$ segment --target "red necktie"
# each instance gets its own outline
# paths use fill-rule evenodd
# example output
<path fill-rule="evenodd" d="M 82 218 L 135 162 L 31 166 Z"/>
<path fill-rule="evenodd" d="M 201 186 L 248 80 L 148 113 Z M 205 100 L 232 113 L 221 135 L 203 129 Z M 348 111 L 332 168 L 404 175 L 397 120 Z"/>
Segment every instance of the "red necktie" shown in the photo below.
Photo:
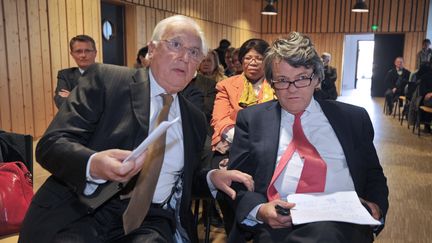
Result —
<path fill-rule="evenodd" d="M 293 127 L 293 138 L 281 158 L 277 166 L 267 191 L 267 196 L 269 201 L 275 200 L 280 198 L 279 194 L 274 186 L 274 183 L 288 163 L 296 149 L 304 161 L 304 163 L 300 179 L 295 193 L 302 193 L 323 192 L 325 188 L 326 174 L 327 169 L 326 164 L 313 145 L 309 142 L 304 134 L 301 124 L 300 116 L 304 113 L 302 112 L 295 115 Z"/>

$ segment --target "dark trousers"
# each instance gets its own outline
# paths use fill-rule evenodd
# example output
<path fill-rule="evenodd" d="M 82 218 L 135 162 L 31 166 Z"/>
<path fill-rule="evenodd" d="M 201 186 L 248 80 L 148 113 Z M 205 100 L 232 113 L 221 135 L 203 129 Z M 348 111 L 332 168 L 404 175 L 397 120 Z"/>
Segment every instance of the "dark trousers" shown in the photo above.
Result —
<path fill-rule="evenodd" d="M 69 225 L 64 229 L 57 233 L 53 241 L 55 243 L 83 243 L 90 242 L 94 243 L 111 242 L 173 242 L 173 236 L 175 232 L 175 222 L 173 212 L 156 207 L 152 205 L 141 227 L 127 235 L 124 235 L 122 215 L 128 204 L 129 200 L 122 200 L 115 198 L 105 204 L 92 214 L 90 214 Z"/>
<path fill-rule="evenodd" d="M 314 243 L 318 242 L 329 243 L 360 243 L 373 242 L 373 235 L 371 227 L 366 225 L 359 225 L 347 223 L 324 221 L 326 222 L 317 222 L 292 227 L 294 228 L 273 229 L 267 225 L 258 228 L 257 233 L 254 235 L 253 242 L 263 242 L 267 243 L 278 242 L 301 243 Z"/>
<path fill-rule="evenodd" d="M 388 110 L 388 113 L 386 114 L 391 114 L 393 110 L 394 99 L 395 101 L 396 95 L 391 91 L 393 90 L 389 89 L 385 92 L 385 98 Z"/>

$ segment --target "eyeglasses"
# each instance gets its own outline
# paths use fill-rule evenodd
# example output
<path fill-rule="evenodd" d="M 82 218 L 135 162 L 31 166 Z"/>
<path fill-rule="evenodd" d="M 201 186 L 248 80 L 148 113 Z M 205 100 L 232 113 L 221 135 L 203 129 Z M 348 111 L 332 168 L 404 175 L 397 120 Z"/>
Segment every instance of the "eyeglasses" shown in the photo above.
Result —
<path fill-rule="evenodd" d="M 90 49 L 76 49 L 78 50 L 73 50 L 72 53 L 78 55 L 78 54 L 82 54 L 82 53 L 86 55 L 87 55 L 94 52 L 96 50 Z"/>
<path fill-rule="evenodd" d="M 247 63 L 252 63 L 250 62 L 254 61 L 258 64 L 264 63 L 263 62 L 263 57 L 259 57 L 245 56 L 243 59 L 244 62 Z"/>
<path fill-rule="evenodd" d="M 314 73 L 312 73 L 310 77 L 302 76 L 298 79 L 293 81 L 289 81 L 285 78 L 281 78 L 276 80 L 272 80 L 273 87 L 278 90 L 288 89 L 289 88 L 291 84 L 295 86 L 293 87 L 299 88 L 303 88 L 311 85 L 312 80 L 314 76 Z"/>
<path fill-rule="evenodd" d="M 183 43 L 180 41 L 176 39 L 173 39 L 169 40 L 160 40 L 166 43 L 169 50 L 176 53 L 180 53 L 185 50 L 188 56 L 195 62 L 201 62 L 204 56 L 201 50 L 202 49 L 200 49 L 196 47 L 184 47 Z"/>

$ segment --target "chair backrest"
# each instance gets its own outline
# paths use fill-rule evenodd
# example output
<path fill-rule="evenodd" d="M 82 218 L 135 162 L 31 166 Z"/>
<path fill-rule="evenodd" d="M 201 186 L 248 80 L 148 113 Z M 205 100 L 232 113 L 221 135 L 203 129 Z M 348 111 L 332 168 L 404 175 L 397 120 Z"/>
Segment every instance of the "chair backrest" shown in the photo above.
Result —
<path fill-rule="evenodd" d="M 33 173 L 33 139 L 31 135 L 18 134 L 0 131 L 0 160 L 6 162 L 18 161 L 22 161 L 30 172 Z"/>
<path fill-rule="evenodd" d="M 408 100 L 412 100 L 411 99 L 418 85 L 418 83 L 416 82 L 411 82 L 407 83 L 407 84 L 405 88 L 405 95 Z"/>

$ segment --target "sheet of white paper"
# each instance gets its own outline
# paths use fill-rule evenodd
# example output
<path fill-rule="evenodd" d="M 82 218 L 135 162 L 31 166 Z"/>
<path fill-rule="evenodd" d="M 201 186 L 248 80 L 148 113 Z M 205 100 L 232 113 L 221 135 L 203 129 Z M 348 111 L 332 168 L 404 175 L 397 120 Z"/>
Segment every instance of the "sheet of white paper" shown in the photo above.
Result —
<path fill-rule="evenodd" d="M 320 221 L 334 221 L 345 222 L 364 225 L 380 225 L 381 223 L 373 218 L 362 205 L 355 191 L 346 191 L 348 192 L 324 193 L 302 194 L 292 194 L 287 197 L 288 202 L 296 203 L 295 207 L 291 209 L 292 220 L 294 225 Z"/>
<path fill-rule="evenodd" d="M 123 161 L 123 163 L 127 162 L 131 160 L 134 160 L 140 156 L 148 147 L 151 144 L 160 136 L 172 125 L 180 120 L 180 116 L 170 121 L 164 121 L 159 124 L 154 130 L 154 131 L 150 133 L 147 137 L 138 147 L 134 149 L 130 155 Z"/>

